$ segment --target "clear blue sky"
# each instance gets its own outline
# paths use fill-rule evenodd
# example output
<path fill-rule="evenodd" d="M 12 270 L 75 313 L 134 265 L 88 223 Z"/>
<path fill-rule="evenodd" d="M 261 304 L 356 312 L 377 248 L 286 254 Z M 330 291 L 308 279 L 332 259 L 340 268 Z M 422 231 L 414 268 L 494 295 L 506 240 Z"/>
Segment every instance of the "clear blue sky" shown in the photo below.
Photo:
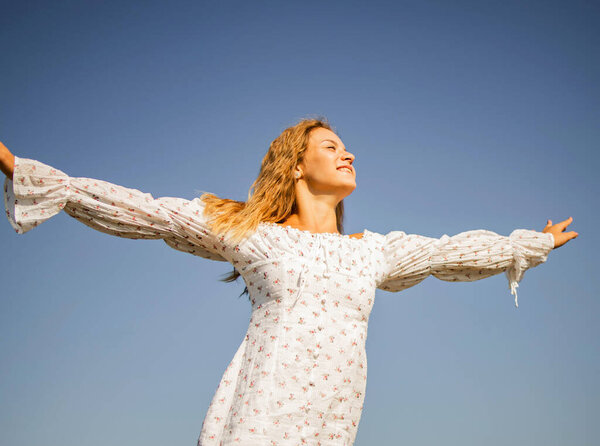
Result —
<path fill-rule="evenodd" d="M 524 274 L 516 309 L 504 274 L 473 283 L 449 283 L 430 278 L 403 293 L 377 292 L 367 343 L 369 373 L 365 405 L 355 445 L 594 445 L 600 436 L 599 275 L 597 271 L 600 115 L 600 9 L 596 2 L 360 1 L 326 2 L 74 1 L 12 2 L 0 6 L 0 139 L 18 156 L 40 160 L 75 176 L 97 178 L 161 196 L 196 197 L 201 189 L 244 201 L 270 142 L 285 128 L 304 116 L 328 116 L 348 149 L 356 155 L 357 189 L 346 201 L 346 232 L 401 230 L 434 237 L 482 228 L 506 235 L 518 228 L 542 230 L 548 218 L 557 222 L 572 216 L 579 238 L 551 253 L 546 263 Z M 246 332 L 251 309 L 241 283 L 219 282 L 232 266 L 180 253 L 159 241 L 126 240 L 99 233 L 62 213 L 22 236 L 15 233 L 5 218 L 0 223 L 0 294 L 0 444 L 15 446 L 194 445 L 220 377 Z"/>

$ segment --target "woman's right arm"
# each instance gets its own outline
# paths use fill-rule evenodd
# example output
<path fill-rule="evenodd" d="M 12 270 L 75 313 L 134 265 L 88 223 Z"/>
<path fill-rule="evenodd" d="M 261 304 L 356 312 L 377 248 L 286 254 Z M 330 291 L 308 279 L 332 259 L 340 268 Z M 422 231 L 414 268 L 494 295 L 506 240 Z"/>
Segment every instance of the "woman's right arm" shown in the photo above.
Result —
<path fill-rule="evenodd" d="M 88 226 L 108 234 L 131 239 L 162 239 L 172 248 L 213 260 L 228 261 L 232 248 L 226 244 L 223 237 L 212 232 L 203 213 L 204 205 L 200 198 L 189 200 L 173 197 L 154 198 L 150 194 L 96 179 L 69 176 L 61 171 L 38 161 L 14 156 L 2 145 L 0 149 L 1 169 L 7 176 L 4 186 L 4 199 L 7 217 L 17 233 L 22 234 L 37 226 L 62 210 Z"/>

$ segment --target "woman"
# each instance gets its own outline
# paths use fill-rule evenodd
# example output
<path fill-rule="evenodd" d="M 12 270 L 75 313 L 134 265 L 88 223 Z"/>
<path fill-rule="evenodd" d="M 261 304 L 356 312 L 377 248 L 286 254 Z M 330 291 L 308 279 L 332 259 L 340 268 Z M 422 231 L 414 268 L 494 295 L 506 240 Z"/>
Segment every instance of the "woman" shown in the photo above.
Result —
<path fill-rule="evenodd" d="M 415 285 L 431 275 L 446 281 L 472 281 L 505 272 L 517 305 L 516 287 L 527 269 L 545 261 L 550 251 L 578 235 L 574 232 L 564 232 L 572 218 L 552 226 L 550 219 L 543 231 L 516 229 L 507 238 L 486 230 L 474 230 L 436 239 L 393 230 L 385 235 L 365 230 L 361 234 L 343 235 L 343 199 L 355 189 L 354 157 L 324 119 L 305 119 L 287 129 L 272 142 L 245 203 L 221 198 L 208 193 L 190 201 L 172 196 L 154 199 L 151 195 L 98 180 L 72 177 L 38 161 L 15 157 L 0 142 L 0 167 L 7 176 L 4 193 L 7 215 L 15 230 L 21 235 L 62 210 L 91 227 L 110 234 L 128 238 L 163 239 L 170 247 L 210 259 L 230 262 L 235 268 L 228 281 L 242 275 L 253 308 L 247 333 L 222 378 L 203 423 L 198 445 L 353 445 L 363 406 L 367 372 L 365 348 L 368 321 L 377 288 L 396 292 Z"/>

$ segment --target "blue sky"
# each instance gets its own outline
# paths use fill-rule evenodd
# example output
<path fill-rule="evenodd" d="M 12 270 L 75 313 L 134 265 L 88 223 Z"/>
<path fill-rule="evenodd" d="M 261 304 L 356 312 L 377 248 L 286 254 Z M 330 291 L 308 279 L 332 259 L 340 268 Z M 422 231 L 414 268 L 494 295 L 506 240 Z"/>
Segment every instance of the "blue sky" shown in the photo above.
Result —
<path fill-rule="evenodd" d="M 0 10 L 0 138 L 17 156 L 36 159 L 74 176 L 97 178 L 161 196 L 195 197 L 203 190 L 244 201 L 271 140 L 302 117 L 324 115 L 331 121 L 347 148 L 356 155 L 357 189 L 346 200 L 346 233 L 399 230 L 434 237 L 482 228 L 506 235 L 518 228 L 542 230 L 548 218 L 556 222 L 572 216 L 579 238 L 550 253 L 546 263 L 527 272 L 519 288 L 519 309 L 515 308 L 504 274 L 473 283 L 449 283 L 430 278 L 403 293 L 377 292 L 367 342 L 369 376 L 364 410 L 355 444 L 468 445 L 594 445 L 600 435 L 596 415 L 600 410 L 599 305 L 595 255 L 600 247 L 593 224 L 598 223 L 600 112 L 599 7 L 592 2 L 441 2 L 364 2 L 36 1 L 3 3 Z M 232 267 L 172 250 L 162 242 L 121 239 L 94 231 L 62 213 L 26 234 L 17 236 L 5 218 L 0 224 L 2 294 L 0 300 L 0 443 L 17 446 L 41 443 L 66 446 L 195 444 L 206 411 L 222 374 L 246 332 L 251 309 L 241 283 L 227 284 L 219 281 Z"/>

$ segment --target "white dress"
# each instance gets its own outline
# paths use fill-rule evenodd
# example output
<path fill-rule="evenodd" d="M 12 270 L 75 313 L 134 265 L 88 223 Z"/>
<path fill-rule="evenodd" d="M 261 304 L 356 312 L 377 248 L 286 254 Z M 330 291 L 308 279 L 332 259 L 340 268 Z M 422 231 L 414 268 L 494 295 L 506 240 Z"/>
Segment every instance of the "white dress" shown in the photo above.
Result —
<path fill-rule="evenodd" d="M 313 233 L 271 223 L 262 223 L 252 235 L 239 244 L 230 243 L 226 237 L 212 233 L 207 226 L 202 201 L 170 197 L 154 198 L 149 194 L 93 179 L 72 177 L 36 160 L 15 158 L 14 181 L 5 180 L 4 199 L 8 218 L 17 233 L 24 233 L 62 210 L 94 229 L 125 238 L 162 239 L 173 248 L 209 259 L 230 262 L 241 274 L 248 288 L 252 311 L 247 332 L 232 360 L 226 369 L 206 414 L 198 442 L 201 446 L 244 445 L 353 445 L 363 406 L 367 375 L 366 341 L 368 322 L 376 290 L 399 291 L 415 285 L 431 275 L 446 281 L 472 281 L 505 272 L 516 304 L 516 287 L 526 270 L 545 261 L 554 244 L 553 234 L 520 229 L 514 231 L 507 237 L 485 230 L 466 231 L 451 237 L 444 235 L 438 239 L 397 231 L 381 234 L 365 230 L 361 239 L 333 233 Z"/>

